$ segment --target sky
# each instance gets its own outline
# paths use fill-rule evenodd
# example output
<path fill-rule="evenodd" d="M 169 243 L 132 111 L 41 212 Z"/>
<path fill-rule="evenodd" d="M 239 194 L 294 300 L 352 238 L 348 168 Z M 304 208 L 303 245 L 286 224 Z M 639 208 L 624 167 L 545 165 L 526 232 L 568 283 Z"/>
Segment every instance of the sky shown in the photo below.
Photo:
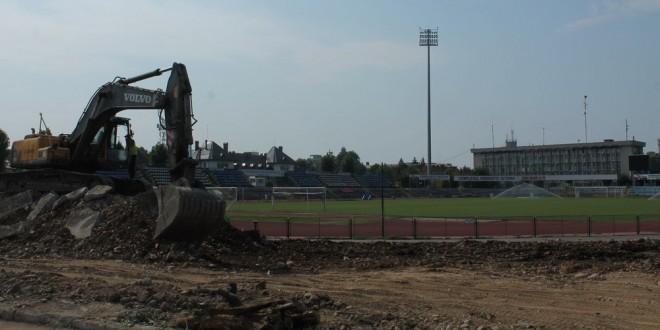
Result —
<path fill-rule="evenodd" d="M 228 143 L 231 151 L 264 153 L 276 145 L 294 159 L 339 152 L 344 147 L 357 153 L 363 163 L 391 163 L 427 160 L 427 74 L 430 70 L 432 162 L 473 167 L 471 148 L 501 147 L 512 134 L 520 146 L 633 139 L 647 143 L 645 151 L 658 151 L 660 112 L 660 0 L 446 1 L 341 0 L 315 1 L 162 1 L 60 1 L 0 0 L 0 87 L 2 99 L 0 126 L 13 141 L 22 138 L 38 125 L 40 112 L 53 133 L 71 133 L 95 89 L 119 76 L 131 77 L 176 63 L 185 63 L 193 86 L 194 139 Z M 131 118 L 137 143 L 148 150 L 159 141 L 157 110 L 126 110 L 118 115 Z M 438 28 L 438 47 L 419 46 L 420 28 Z M 149 89 L 166 88 L 166 75 L 134 84 Z"/>

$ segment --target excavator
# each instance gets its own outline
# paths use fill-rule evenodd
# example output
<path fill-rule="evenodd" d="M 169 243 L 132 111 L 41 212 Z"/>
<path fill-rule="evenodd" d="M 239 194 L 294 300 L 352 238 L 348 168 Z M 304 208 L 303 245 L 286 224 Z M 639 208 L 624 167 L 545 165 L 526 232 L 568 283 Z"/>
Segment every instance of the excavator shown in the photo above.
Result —
<path fill-rule="evenodd" d="M 92 187 L 98 185 L 111 185 L 117 193 L 132 195 L 146 191 L 152 191 L 156 194 L 159 214 L 153 239 L 200 240 L 224 220 L 225 203 L 222 198 L 205 190 L 202 184 L 195 177 L 196 161 L 188 157 L 188 151 L 193 142 L 192 128 L 196 121 L 192 111 L 192 89 L 185 65 L 174 62 L 171 68 L 156 70 L 130 78 L 118 77 L 98 88 L 86 106 L 73 131 L 69 134 L 52 135 L 34 131 L 23 139 L 13 142 L 10 157 L 10 166 L 20 171 L 0 174 L 0 191 L 17 192 L 26 190 L 68 192 L 84 187 Z M 139 110 L 160 110 L 161 124 L 166 131 L 170 184 L 159 186 L 154 189 L 147 182 L 140 180 L 105 176 L 95 172 L 117 163 L 117 153 L 118 128 L 125 125 L 131 133 L 129 119 L 115 116 L 121 111 L 126 109 Z M 131 84 L 160 75 L 171 72 L 165 91 L 145 89 Z"/>

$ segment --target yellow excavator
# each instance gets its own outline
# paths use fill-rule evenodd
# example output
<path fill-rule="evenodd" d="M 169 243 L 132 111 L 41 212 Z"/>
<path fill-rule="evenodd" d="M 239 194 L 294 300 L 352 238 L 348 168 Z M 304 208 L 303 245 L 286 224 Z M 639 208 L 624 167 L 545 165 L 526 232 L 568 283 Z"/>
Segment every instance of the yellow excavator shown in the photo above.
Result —
<path fill-rule="evenodd" d="M 117 151 L 118 126 L 126 125 L 130 131 L 128 119 L 116 116 L 120 111 L 130 109 L 136 110 L 145 109 L 160 110 L 161 123 L 167 134 L 168 166 L 171 183 L 153 190 L 157 197 L 159 213 L 154 237 L 179 240 L 200 240 L 224 220 L 225 202 L 218 196 L 206 191 L 201 183 L 195 179 L 196 161 L 188 157 L 188 151 L 193 142 L 192 127 L 196 123 L 192 110 L 192 89 L 185 65 L 180 63 L 174 63 L 171 68 L 153 71 L 130 78 L 116 78 L 100 87 L 91 98 L 72 133 L 57 136 L 35 132 L 12 144 L 10 159 L 10 167 L 23 170 L 0 174 L 0 191 L 17 192 L 26 190 L 68 192 L 84 187 L 91 187 L 102 184 L 113 186 L 118 193 L 129 195 L 152 190 L 150 185 L 141 180 L 112 177 L 96 174 L 97 170 L 110 167 L 114 163 L 122 160 L 112 156 L 119 154 L 126 155 L 125 151 Z M 134 83 L 160 75 L 170 71 L 170 76 L 165 90 L 152 90 L 133 86 Z"/>

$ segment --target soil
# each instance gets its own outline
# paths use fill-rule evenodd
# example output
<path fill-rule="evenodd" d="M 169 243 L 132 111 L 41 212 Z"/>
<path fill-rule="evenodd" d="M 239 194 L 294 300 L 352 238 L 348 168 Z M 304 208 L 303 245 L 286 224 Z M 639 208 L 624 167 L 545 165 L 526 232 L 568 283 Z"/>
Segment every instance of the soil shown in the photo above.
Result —
<path fill-rule="evenodd" d="M 605 328 L 616 329 L 658 329 L 660 323 L 660 240 L 652 238 L 624 240 L 583 241 L 551 240 L 527 241 L 464 240 L 454 241 L 379 241 L 343 242 L 304 239 L 268 240 L 253 231 L 240 231 L 226 224 L 200 242 L 154 241 L 151 237 L 155 227 L 155 201 L 152 194 L 145 193 L 134 197 L 109 196 L 92 202 L 79 202 L 43 214 L 24 232 L 0 241 L 0 319 L 52 328 L 97 329 L 530 329 Z M 70 212 L 83 207 L 101 211 L 103 221 L 88 239 L 75 239 L 64 225 Z M 22 209 L 3 219 L 0 225 L 19 222 L 30 210 Z"/>

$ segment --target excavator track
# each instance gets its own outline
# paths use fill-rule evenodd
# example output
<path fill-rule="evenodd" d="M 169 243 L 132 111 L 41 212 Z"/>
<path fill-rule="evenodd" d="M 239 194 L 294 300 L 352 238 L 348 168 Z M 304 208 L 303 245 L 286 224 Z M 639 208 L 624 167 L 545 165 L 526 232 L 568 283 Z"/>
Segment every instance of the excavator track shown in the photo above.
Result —
<path fill-rule="evenodd" d="M 97 185 L 107 185 L 115 188 L 115 192 L 126 195 L 132 195 L 149 190 L 150 186 L 145 182 L 138 180 L 132 180 L 117 178 L 94 174 L 52 169 L 37 169 L 24 171 L 5 173 L 0 174 L 0 191 L 12 194 L 28 190 L 44 192 L 52 192 L 65 193 L 73 191 L 82 187 L 93 187 Z"/>

